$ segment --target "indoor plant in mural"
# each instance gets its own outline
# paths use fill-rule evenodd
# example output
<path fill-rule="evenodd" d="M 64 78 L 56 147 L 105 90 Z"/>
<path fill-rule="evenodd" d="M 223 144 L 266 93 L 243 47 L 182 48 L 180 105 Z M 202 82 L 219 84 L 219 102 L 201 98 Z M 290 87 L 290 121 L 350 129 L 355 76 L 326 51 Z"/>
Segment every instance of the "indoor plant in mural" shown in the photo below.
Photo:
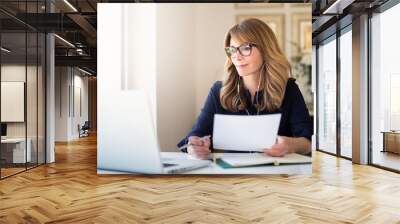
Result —
<path fill-rule="evenodd" d="M 306 104 L 310 114 L 311 116 L 313 113 L 313 96 L 311 82 L 312 82 L 311 71 L 311 52 L 302 52 L 298 44 L 294 42 L 290 42 L 295 47 L 299 49 L 297 55 L 295 55 L 291 57 L 292 69 L 292 77 L 296 79 L 296 83 L 297 83 L 303 95 Z"/>

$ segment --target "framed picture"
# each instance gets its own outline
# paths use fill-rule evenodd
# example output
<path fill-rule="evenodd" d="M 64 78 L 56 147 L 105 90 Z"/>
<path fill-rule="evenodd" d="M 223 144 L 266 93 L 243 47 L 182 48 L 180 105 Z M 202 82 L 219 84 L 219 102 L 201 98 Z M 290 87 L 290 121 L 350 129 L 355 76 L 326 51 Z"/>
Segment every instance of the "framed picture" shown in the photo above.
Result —
<path fill-rule="evenodd" d="M 282 50 L 285 51 L 284 41 L 285 39 L 285 35 L 284 30 L 285 32 L 284 25 L 284 14 L 271 14 L 267 15 L 263 14 L 254 14 L 250 15 L 237 15 L 236 18 L 236 22 L 238 23 L 246 19 L 252 18 L 256 18 L 261 20 L 265 22 L 272 29 L 276 36 L 278 41 L 278 43 Z"/>
<path fill-rule="evenodd" d="M 311 69 L 312 37 L 312 22 L 311 7 L 310 9 L 310 13 L 298 13 L 292 14 L 291 33 L 292 33 L 291 44 L 291 50 L 292 76 L 295 78 L 300 90 L 303 94 L 304 100 L 309 110 L 310 114 L 312 114 L 314 106 L 313 101 L 312 82 Z"/>
<path fill-rule="evenodd" d="M 307 7 L 311 7 L 310 8 L 312 7 L 312 3 L 284 3 L 287 5 L 292 8 L 300 8 L 305 7 L 303 8 Z"/>
<path fill-rule="evenodd" d="M 246 9 L 263 8 L 271 8 L 282 7 L 285 5 L 282 3 L 258 3 L 252 2 L 254 3 L 235 3 L 235 8 L 238 9 Z"/>
<path fill-rule="evenodd" d="M 300 24 L 300 48 L 301 52 L 308 53 L 310 53 L 312 48 L 312 26 L 311 22 L 307 21 L 301 21 Z"/>
<path fill-rule="evenodd" d="M 304 13 L 300 14 L 293 14 L 292 17 L 292 33 L 293 37 L 292 42 L 293 42 L 292 47 L 292 53 L 293 55 L 297 55 L 301 53 L 311 53 L 312 49 L 312 24 L 311 17 L 312 19 L 311 13 Z"/>

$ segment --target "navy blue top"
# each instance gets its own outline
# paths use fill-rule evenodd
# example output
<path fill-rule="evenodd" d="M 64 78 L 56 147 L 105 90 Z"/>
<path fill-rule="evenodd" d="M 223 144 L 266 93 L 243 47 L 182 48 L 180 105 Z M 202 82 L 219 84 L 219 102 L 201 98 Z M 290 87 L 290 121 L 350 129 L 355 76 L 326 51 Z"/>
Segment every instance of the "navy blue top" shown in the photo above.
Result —
<path fill-rule="evenodd" d="M 313 124 L 306 107 L 304 99 L 298 87 L 293 78 L 289 78 L 287 84 L 283 101 L 280 109 L 273 111 L 268 111 L 264 110 L 259 112 L 260 115 L 268 114 L 281 113 L 281 119 L 277 135 L 291 137 L 305 137 L 311 141 L 311 139 L 313 132 Z M 178 143 L 178 147 L 180 147 L 187 143 L 189 136 L 198 136 L 200 137 L 213 134 L 213 128 L 214 114 L 241 115 L 248 116 L 246 110 L 235 112 L 230 111 L 223 108 L 220 101 L 220 91 L 222 87 L 222 82 L 217 80 L 212 87 L 209 93 L 204 106 L 196 122 L 187 136 Z M 246 96 L 247 94 L 248 105 L 252 105 L 248 109 L 249 115 L 257 115 L 257 108 L 252 104 L 250 104 L 251 98 L 250 92 L 247 90 Z M 258 95 L 259 100 L 261 101 L 262 93 L 261 91 Z M 186 152 L 186 148 L 182 151 Z M 212 141 L 211 143 L 211 150 L 212 148 Z"/>

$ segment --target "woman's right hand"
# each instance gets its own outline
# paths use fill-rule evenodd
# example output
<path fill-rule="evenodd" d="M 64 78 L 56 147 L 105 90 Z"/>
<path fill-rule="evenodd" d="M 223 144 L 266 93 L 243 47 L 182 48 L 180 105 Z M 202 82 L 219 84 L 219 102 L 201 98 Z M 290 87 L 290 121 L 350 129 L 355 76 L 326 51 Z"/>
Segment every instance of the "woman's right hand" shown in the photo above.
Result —
<path fill-rule="evenodd" d="M 210 138 L 203 138 L 196 136 L 190 136 L 188 139 L 189 145 L 187 149 L 187 151 L 190 155 L 194 155 L 196 158 L 203 159 L 209 159 L 210 157 L 211 152 L 210 149 Z"/>

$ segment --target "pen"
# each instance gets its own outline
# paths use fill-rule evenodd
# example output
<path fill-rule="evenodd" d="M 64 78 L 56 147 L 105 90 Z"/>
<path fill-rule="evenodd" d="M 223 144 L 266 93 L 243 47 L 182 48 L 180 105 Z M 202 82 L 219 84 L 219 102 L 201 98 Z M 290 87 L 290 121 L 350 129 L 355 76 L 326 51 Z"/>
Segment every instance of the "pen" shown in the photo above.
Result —
<path fill-rule="evenodd" d="M 190 143 L 188 143 L 184 145 L 180 147 L 179 146 L 179 150 L 181 150 L 190 146 L 191 145 L 193 144 Z M 204 136 L 200 138 L 201 141 L 205 141 L 208 137 L 208 139 L 212 136 L 210 135 L 206 135 L 208 136 Z"/>

